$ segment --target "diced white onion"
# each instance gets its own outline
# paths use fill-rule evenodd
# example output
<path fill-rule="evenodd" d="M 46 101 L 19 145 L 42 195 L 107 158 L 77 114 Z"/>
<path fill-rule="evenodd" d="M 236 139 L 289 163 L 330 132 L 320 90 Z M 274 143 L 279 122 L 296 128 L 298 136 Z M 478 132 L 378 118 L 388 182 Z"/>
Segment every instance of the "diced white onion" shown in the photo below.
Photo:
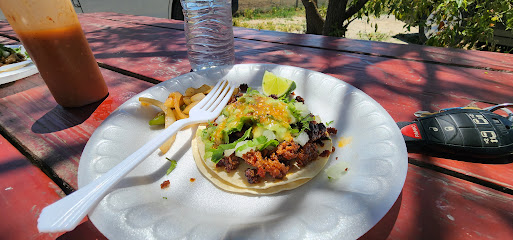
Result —
<path fill-rule="evenodd" d="M 255 147 L 247 147 L 247 148 L 241 151 L 236 151 L 235 154 L 237 157 L 241 157 L 241 159 L 243 155 L 250 151 L 255 149 Z"/>
<path fill-rule="evenodd" d="M 295 101 L 294 106 L 296 109 L 296 110 L 300 111 L 301 116 L 303 117 L 311 113 L 309 112 L 311 111 L 309 111 L 307 106 L 303 103 L 299 102 L 296 102 Z"/>
<path fill-rule="evenodd" d="M 340 162 L 334 164 L 327 168 L 325 171 L 327 175 L 330 180 L 336 180 L 338 179 L 347 173 L 349 169 L 349 163 L 344 161 L 340 161 Z"/>
<path fill-rule="evenodd" d="M 261 134 L 267 138 L 267 141 L 269 141 L 277 138 L 276 137 L 276 136 L 273 131 L 269 130 L 266 130 Z"/>
<path fill-rule="evenodd" d="M 228 149 L 224 151 L 224 156 L 227 157 L 234 153 L 238 147 L 239 147 L 248 142 L 248 140 L 244 140 L 246 141 L 242 141 L 236 144 L 236 146 L 234 148 Z M 237 157 L 237 154 L 236 155 Z"/>
<path fill-rule="evenodd" d="M 229 157 L 231 155 L 235 152 L 235 148 L 231 149 L 228 149 L 224 151 L 224 155 L 225 157 Z"/>
<path fill-rule="evenodd" d="M 291 114 L 289 115 L 290 119 L 290 124 L 295 124 L 297 121 L 297 119 Z"/>
<path fill-rule="evenodd" d="M 221 114 L 215 121 L 215 123 L 220 124 L 221 124 L 221 122 L 225 119 L 227 118 L 225 116 Z"/>
<path fill-rule="evenodd" d="M 245 144 L 249 141 L 247 140 L 243 140 L 245 141 L 238 142 L 235 147 L 235 149 L 236 149 Z"/>
<path fill-rule="evenodd" d="M 304 132 L 301 132 L 298 136 L 294 138 L 294 142 L 298 143 L 299 145 L 303 146 L 309 141 L 309 137 L 307 133 L 303 131 Z"/>

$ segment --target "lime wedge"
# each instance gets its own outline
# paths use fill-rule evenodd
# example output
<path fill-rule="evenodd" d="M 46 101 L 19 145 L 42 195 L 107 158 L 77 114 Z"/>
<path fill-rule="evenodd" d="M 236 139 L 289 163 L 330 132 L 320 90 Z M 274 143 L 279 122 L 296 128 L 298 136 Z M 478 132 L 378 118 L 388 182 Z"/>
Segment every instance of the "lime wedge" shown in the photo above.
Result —
<path fill-rule="evenodd" d="M 270 72 L 266 71 L 265 72 L 263 78 L 262 85 L 262 89 L 264 94 L 268 96 L 275 94 L 278 97 L 280 97 L 291 92 L 295 89 L 296 86 L 294 81 L 281 77 L 277 76 Z"/>

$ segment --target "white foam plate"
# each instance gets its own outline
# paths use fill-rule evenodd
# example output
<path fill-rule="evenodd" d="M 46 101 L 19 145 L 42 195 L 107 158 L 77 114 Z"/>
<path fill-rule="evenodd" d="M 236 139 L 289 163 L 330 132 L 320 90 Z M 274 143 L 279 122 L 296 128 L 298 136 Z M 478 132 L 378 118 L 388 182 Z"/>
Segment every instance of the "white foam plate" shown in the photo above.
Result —
<path fill-rule="evenodd" d="M 38 72 L 37 68 L 30 58 L 27 58 L 27 60 L 17 63 L 4 65 L 0 67 L 0 84 L 3 84 L 18 80 L 32 75 Z M 17 48 L 21 47 L 22 52 L 26 52 L 22 45 L 4 45 L 4 47 L 13 48 Z"/>
<path fill-rule="evenodd" d="M 158 150 L 121 181 L 115 189 L 105 197 L 89 216 L 97 228 L 109 239 L 318 239 L 356 239 L 373 227 L 390 209 L 401 192 L 407 172 L 407 154 L 405 144 L 398 128 L 392 118 L 377 102 L 361 91 L 339 79 L 314 71 L 290 66 L 259 64 L 244 64 L 189 73 L 161 83 L 140 93 L 123 104 L 108 117 L 96 130 L 85 147 L 80 162 L 78 174 L 78 184 L 80 188 L 103 174 L 159 132 L 159 128 L 150 128 L 147 123 L 158 111 L 151 107 L 141 107 L 138 98 L 142 96 L 164 100 L 170 92 L 177 91 L 184 92 L 187 87 L 198 87 L 205 83 L 213 85 L 220 79 L 249 84 L 252 88 L 260 88 L 262 76 L 265 70 L 296 81 L 297 86 L 295 93 L 303 97 L 310 110 L 325 122 L 333 121 L 332 125 L 338 129 L 338 134 L 333 138 L 335 149 L 326 167 L 345 160 L 349 166 L 348 172 L 337 181 L 329 181 L 324 171 L 306 184 L 296 189 L 268 196 L 250 196 L 231 193 L 218 189 L 197 170 L 190 147 L 190 141 L 196 128 L 189 128 L 178 133 L 176 142 L 166 155 L 161 155 Z M 176 169 L 167 176 L 166 171 L 170 164 L 165 157 L 179 161 Z M 159 185 L 166 180 L 170 180 L 170 187 L 163 190 Z M 350 139 L 349 144 L 339 148 L 338 143 L 343 139 Z"/>

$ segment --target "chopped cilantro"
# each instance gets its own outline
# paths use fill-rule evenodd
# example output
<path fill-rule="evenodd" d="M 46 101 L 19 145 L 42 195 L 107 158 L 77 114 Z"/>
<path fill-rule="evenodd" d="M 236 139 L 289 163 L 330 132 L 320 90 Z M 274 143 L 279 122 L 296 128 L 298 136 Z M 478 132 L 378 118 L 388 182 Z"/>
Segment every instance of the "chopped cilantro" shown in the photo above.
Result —
<path fill-rule="evenodd" d="M 301 125 L 301 129 L 300 132 L 307 130 L 309 130 L 310 124 L 308 124 L 314 120 L 314 116 L 312 114 L 308 114 L 308 115 L 301 119 L 300 121 Z"/>

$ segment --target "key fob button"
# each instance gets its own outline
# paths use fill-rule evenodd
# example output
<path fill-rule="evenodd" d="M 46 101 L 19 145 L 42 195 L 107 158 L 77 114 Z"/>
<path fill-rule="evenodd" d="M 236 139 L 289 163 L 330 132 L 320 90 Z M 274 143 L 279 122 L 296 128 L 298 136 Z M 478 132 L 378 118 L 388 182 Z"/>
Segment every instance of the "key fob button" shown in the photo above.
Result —
<path fill-rule="evenodd" d="M 489 119 L 486 118 L 484 114 L 480 113 L 466 113 L 466 114 L 476 126 L 477 127 L 479 128 L 484 127 L 492 127 L 492 125 L 490 123 Z"/>
<path fill-rule="evenodd" d="M 479 131 L 477 129 L 473 128 L 461 128 L 460 131 L 463 137 L 463 142 L 464 146 L 481 147 L 483 146 L 481 140 L 481 135 Z"/>
<path fill-rule="evenodd" d="M 458 128 L 474 128 L 475 126 L 473 121 L 464 113 L 456 113 L 458 114 L 454 114 L 450 115 L 450 116 L 455 123 Z"/>
<path fill-rule="evenodd" d="M 490 128 L 491 129 L 479 129 L 480 137 L 481 135 L 481 140 L 483 144 L 483 146 L 488 147 L 498 147 L 500 143 L 499 136 L 495 130 Z"/>
<path fill-rule="evenodd" d="M 446 142 L 452 141 L 452 139 L 456 138 L 458 135 L 459 130 L 457 126 L 455 124 L 452 119 L 449 115 L 443 115 L 435 118 L 438 120 L 438 121 L 445 136 Z"/>
<path fill-rule="evenodd" d="M 427 118 L 422 120 L 422 126 L 427 136 L 426 137 L 430 140 L 437 143 L 444 143 L 445 141 L 444 135 L 442 130 L 435 118 Z"/>
<path fill-rule="evenodd" d="M 498 134 L 503 135 L 507 135 L 509 133 L 508 129 L 505 124 L 496 117 L 492 117 L 492 122 L 493 124 L 500 133 Z"/>
<path fill-rule="evenodd" d="M 459 146 L 463 146 L 464 144 L 462 134 L 459 130 L 456 135 L 454 135 L 451 139 L 447 139 L 447 144 L 455 145 Z"/>

